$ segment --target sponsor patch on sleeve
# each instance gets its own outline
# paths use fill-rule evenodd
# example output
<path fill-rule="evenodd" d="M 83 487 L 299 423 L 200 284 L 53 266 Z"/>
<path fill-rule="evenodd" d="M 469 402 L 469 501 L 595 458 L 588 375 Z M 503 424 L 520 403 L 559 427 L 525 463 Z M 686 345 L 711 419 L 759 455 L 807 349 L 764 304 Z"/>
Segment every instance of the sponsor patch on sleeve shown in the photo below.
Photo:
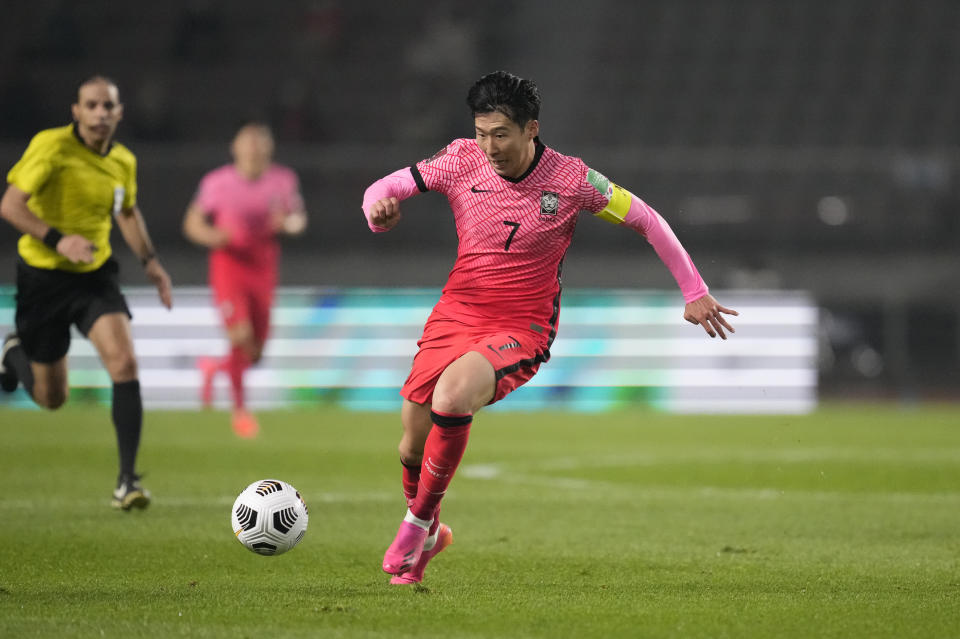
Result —
<path fill-rule="evenodd" d="M 603 195 L 609 200 L 612 195 L 612 189 L 610 180 L 594 169 L 589 169 L 587 175 L 587 180 L 599 193 Z"/>
<path fill-rule="evenodd" d="M 447 147 L 443 147 L 430 157 L 423 160 L 424 164 L 430 164 L 439 159 L 447 154 Z"/>

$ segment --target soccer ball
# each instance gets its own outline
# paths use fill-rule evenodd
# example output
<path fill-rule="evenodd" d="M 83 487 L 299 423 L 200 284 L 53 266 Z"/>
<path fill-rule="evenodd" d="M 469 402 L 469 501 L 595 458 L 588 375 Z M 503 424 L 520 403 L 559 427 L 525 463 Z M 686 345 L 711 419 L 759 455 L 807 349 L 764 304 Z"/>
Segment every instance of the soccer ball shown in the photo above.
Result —
<path fill-rule="evenodd" d="M 308 508 L 298 491 L 291 484 L 275 479 L 265 479 L 252 483 L 240 493 L 233 505 L 231 512 L 231 524 L 236 538 L 248 549 L 258 554 L 271 556 L 281 554 L 291 549 L 299 543 L 305 534 L 308 523 Z"/>

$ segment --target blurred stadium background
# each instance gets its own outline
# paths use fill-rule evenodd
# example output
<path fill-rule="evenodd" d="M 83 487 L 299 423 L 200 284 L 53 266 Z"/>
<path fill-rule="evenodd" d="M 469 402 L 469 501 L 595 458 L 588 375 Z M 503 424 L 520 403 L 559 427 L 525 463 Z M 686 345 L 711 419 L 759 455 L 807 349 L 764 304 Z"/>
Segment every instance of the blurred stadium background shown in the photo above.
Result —
<path fill-rule="evenodd" d="M 463 96 L 481 74 L 501 68 L 538 81 L 543 96 L 542 137 L 551 147 L 576 155 L 653 204 L 670 222 L 714 290 L 802 292 L 820 308 L 816 364 L 821 398 L 960 399 L 960 221 L 960 4 L 954 0 L 805 0 L 789 3 L 754 0 L 533 1 L 484 3 L 293 0 L 268 4 L 251 0 L 173 0 L 162 3 L 36 0 L 5 3 L 0 32 L 0 166 L 10 168 L 36 130 L 66 123 L 79 80 L 96 72 L 116 78 L 127 112 L 118 137 L 139 155 L 140 202 L 156 245 L 177 286 L 204 286 L 206 255 L 181 238 L 180 220 L 202 173 L 228 160 L 227 142 L 239 122 L 254 116 L 270 121 L 278 138 L 278 159 L 299 171 L 312 223 L 305 238 L 285 244 L 283 284 L 301 287 L 440 287 L 455 256 L 455 234 L 443 197 L 421 197 L 407 205 L 404 231 L 373 237 L 358 209 L 363 190 L 373 179 L 431 154 L 452 138 L 472 135 Z M 628 231 L 583 220 L 566 261 L 565 287 L 576 290 L 619 288 L 673 291 L 673 282 L 648 245 Z M 12 285 L 16 233 L 6 223 L 0 226 L 0 285 Z M 127 286 L 145 283 L 122 242 L 117 248 Z"/>

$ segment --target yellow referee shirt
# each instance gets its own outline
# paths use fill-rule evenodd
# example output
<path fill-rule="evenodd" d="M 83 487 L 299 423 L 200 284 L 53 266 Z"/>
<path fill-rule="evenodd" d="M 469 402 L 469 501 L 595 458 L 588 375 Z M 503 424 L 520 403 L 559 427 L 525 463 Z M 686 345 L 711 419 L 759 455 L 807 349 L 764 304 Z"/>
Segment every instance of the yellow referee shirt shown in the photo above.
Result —
<path fill-rule="evenodd" d="M 85 145 L 75 131 L 74 124 L 42 131 L 33 138 L 23 156 L 8 173 L 7 182 L 31 195 L 27 205 L 36 216 L 65 235 L 78 234 L 88 239 L 97 247 L 91 264 L 74 264 L 29 234 L 23 234 L 18 243 L 19 254 L 28 265 L 39 268 L 79 272 L 93 271 L 101 266 L 113 254 L 109 243 L 113 215 L 136 204 L 136 158 L 130 150 L 115 142 L 103 157 Z"/>

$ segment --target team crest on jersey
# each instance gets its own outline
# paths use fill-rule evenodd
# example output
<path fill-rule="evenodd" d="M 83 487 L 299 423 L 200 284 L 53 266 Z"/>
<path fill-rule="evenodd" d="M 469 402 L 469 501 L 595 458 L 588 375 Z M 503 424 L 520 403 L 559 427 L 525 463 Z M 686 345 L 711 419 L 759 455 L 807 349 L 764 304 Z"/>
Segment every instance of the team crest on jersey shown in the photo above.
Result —
<path fill-rule="evenodd" d="M 557 216 L 559 207 L 559 193 L 547 191 L 542 191 L 540 205 L 540 217 L 541 221 L 549 221 Z"/>

